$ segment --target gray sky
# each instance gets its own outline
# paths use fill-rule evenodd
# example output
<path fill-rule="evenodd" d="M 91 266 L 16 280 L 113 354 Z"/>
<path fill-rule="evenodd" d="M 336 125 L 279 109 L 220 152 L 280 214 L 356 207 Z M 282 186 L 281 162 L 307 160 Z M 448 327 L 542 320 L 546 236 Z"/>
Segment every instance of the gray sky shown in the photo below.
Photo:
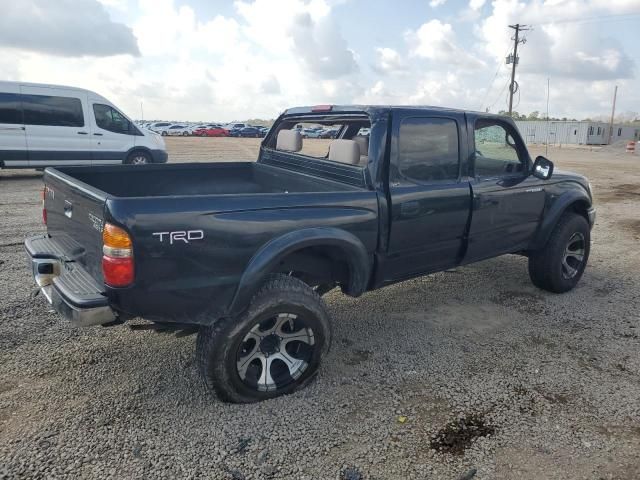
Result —
<path fill-rule="evenodd" d="M 550 115 L 581 118 L 609 114 L 614 86 L 619 85 L 618 112 L 640 111 L 640 82 L 638 78 L 637 47 L 640 43 L 640 0 L 402 0 L 394 2 L 383 0 L 23 0 L 4 4 L 0 24 L 0 79 L 73 85 L 94 90 L 112 100 L 134 118 L 140 118 L 140 102 L 148 119 L 221 120 L 274 117 L 287 106 L 326 103 L 426 104 L 495 111 L 506 109 L 506 88 L 509 72 L 503 58 L 510 50 L 512 32 L 506 25 L 523 22 L 533 27 L 520 47 L 519 86 L 516 111 L 545 111 L 547 77 L 551 83 Z"/>

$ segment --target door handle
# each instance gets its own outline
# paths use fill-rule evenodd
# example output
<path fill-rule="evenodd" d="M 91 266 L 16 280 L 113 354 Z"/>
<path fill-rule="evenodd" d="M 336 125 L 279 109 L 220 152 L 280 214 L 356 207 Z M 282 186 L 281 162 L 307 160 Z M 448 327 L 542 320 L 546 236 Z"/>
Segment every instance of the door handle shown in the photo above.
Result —
<path fill-rule="evenodd" d="M 99 136 L 103 136 L 103 134 L 101 133 L 95 133 L 92 135 Z"/>
<path fill-rule="evenodd" d="M 80 135 L 87 135 L 88 133 L 89 132 L 81 131 L 76 132 Z"/>

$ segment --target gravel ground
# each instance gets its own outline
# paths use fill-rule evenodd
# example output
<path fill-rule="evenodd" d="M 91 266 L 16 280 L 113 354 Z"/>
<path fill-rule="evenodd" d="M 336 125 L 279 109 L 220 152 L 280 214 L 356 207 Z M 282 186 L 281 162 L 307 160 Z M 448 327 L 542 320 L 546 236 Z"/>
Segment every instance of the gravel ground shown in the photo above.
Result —
<path fill-rule="evenodd" d="M 21 242 L 27 233 L 42 230 L 39 202 L 40 173 L 0 171 L 0 478 L 36 478 L 391 479 L 451 479 L 466 478 L 489 479 L 640 479 L 640 253 L 640 158 L 612 150 L 554 149 L 549 155 L 560 167 L 588 174 L 596 192 L 598 212 L 590 264 L 578 288 L 564 295 L 549 294 L 531 286 L 523 257 L 508 256 L 406 282 L 353 299 L 333 292 L 325 297 L 335 323 L 334 345 L 318 378 L 306 391 L 254 405 L 226 405 L 205 393 L 194 367 L 194 337 L 181 338 L 149 332 L 134 332 L 125 327 L 73 330 L 57 317 L 40 297 L 36 299 Z M 229 139 L 169 139 L 170 159 L 251 158 L 257 141 Z"/>

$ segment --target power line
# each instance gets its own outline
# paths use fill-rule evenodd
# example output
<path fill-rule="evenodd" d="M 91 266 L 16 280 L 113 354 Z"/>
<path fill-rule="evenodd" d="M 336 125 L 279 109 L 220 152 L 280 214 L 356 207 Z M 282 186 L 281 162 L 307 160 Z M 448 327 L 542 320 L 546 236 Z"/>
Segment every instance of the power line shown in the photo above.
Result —
<path fill-rule="evenodd" d="M 487 98 L 493 87 L 493 85 L 498 75 L 503 64 L 503 60 L 501 59 L 505 58 L 510 48 L 511 47 L 508 47 L 504 54 L 499 58 L 497 67 L 496 71 L 488 88 L 487 89 L 480 105 L 480 109 L 478 110 L 482 111 L 482 108 Z"/>

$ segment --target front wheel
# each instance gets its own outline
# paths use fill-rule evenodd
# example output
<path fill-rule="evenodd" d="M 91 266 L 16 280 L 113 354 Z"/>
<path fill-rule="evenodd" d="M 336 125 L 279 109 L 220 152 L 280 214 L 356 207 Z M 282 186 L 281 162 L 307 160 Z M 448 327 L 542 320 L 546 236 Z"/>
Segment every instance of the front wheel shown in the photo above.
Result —
<path fill-rule="evenodd" d="M 291 393 L 307 385 L 317 373 L 322 359 L 328 350 L 331 342 L 331 327 L 328 313 L 324 302 L 307 284 L 296 278 L 284 275 L 272 275 L 252 299 L 247 310 L 236 318 L 221 319 L 209 327 L 202 327 L 198 334 L 196 352 L 198 367 L 208 389 L 214 391 L 222 400 L 237 403 L 251 403 Z"/>
<path fill-rule="evenodd" d="M 151 159 L 150 155 L 146 153 L 141 151 L 133 152 L 127 157 L 126 164 L 142 165 L 146 164 L 151 163 Z"/>
<path fill-rule="evenodd" d="M 574 213 L 566 213 L 558 222 L 544 248 L 530 253 L 529 258 L 529 272 L 532 282 L 539 288 L 556 293 L 564 293 L 574 288 L 581 278 L 586 267 L 590 251 L 590 228 L 586 219 L 581 215 Z"/>

